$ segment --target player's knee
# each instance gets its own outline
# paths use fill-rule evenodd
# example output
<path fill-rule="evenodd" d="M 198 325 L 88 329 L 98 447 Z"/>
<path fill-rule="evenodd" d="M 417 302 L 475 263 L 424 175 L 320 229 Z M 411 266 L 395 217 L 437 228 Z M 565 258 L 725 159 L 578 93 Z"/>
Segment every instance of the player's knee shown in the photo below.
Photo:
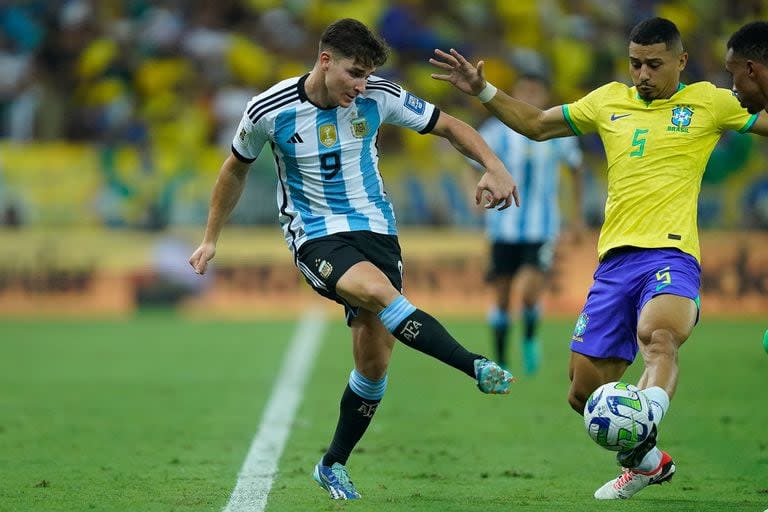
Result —
<path fill-rule="evenodd" d="M 586 394 L 573 387 L 571 387 L 568 394 L 568 402 L 572 409 L 579 414 L 583 414 L 584 408 L 589 395 L 588 393 Z"/>
<path fill-rule="evenodd" d="M 383 280 L 377 280 L 364 283 L 359 289 L 357 294 L 359 299 L 365 304 L 376 305 L 378 309 L 382 309 L 388 305 L 398 295 L 398 293 L 389 281 Z"/>

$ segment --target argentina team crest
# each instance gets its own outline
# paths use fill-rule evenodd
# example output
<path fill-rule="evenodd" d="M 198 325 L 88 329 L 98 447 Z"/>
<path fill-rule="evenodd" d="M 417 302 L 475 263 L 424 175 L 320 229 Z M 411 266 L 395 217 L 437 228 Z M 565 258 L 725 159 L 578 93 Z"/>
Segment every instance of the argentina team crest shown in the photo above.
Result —
<path fill-rule="evenodd" d="M 691 123 L 694 112 L 690 106 L 684 105 L 677 105 L 672 110 L 671 124 L 674 126 L 668 127 L 668 131 L 688 132 L 688 127 Z"/>
<path fill-rule="evenodd" d="M 355 138 L 364 138 L 368 133 L 368 126 L 367 121 L 363 116 L 362 118 L 358 118 L 351 121 L 352 133 Z"/>
<path fill-rule="evenodd" d="M 330 148 L 334 146 L 337 140 L 337 135 L 336 126 L 333 124 L 325 124 L 318 127 L 319 138 L 320 142 L 325 146 Z"/>

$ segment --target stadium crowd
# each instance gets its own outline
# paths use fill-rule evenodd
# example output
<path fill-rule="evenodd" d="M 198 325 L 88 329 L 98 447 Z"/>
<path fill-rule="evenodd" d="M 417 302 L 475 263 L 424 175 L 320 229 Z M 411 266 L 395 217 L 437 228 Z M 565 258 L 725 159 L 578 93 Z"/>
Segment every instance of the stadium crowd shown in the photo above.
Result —
<path fill-rule="evenodd" d="M 753 19 L 768 19 L 768 8 L 762 0 L 745 0 L 737 2 L 660 0 L 538 0 L 465 2 L 354 0 L 220 0 L 216 2 L 171 0 L 24 0 L 3 2 L 0 11 L 0 137 L 4 141 L 65 141 L 93 143 L 104 148 L 130 144 L 140 152 L 143 167 L 152 168 L 151 155 L 160 146 L 183 154 L 212 144 L 226 151 L 245 103 L 262 88 L 282 78 L 302 74 L 312 67 L 306 56 L 315 54 L 316 36 L 331 20 L 352 16 L 377 29 L 392 48 L 392 58 L 377 74 L 408 84 L 412 90 L 477 127 L 487 114 L 478 104 L 430 78 L 428 60 L 434 48 L 457 48 L 472 58 L 485 60 L 489 80 L 508 91 L 520 71 L 543 70 L 551 76 L 555 102 L 571 102 L 596 86 L 611 80 L 625 81 L 627 64 L 626 34 L 638 20 L 656 15 L 674 19 L 680 28 L 691 62 L 682 77 L 687 83 L 706 79 L 720 86 L 731 87 L 722 63 L 727 38 L 740 24 Z M 728 137 L 716 150 L 704 181 L 717 184 L 750 165 L 748 159 L 734 156 L 766 152 L 766 148 L 748 138 Z M 756 183 L 744 193 L 744 214 L 731 224 L 768 227 L 767 171 L 753 170 L 750 175 Z M 431 167 L 428 138 L 386 131 L 382 144 L 403 153 L 407 168 Z M 723 209 L 705 190 L 702 196 L 702 226 L 717 225 Z M 584 139 L 585 151 L 599 161 L 602 150 L 597 139 Z M 592 199 L 599 211 L 601 196 Z"/>

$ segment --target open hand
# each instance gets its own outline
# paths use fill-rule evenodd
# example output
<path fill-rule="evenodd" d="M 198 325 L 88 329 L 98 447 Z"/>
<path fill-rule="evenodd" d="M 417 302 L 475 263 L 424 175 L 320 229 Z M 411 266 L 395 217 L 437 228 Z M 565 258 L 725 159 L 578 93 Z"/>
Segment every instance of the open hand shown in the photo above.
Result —
<path fill-rule="evenodd" d="M 459 52 L 454 49 L 450 49 L 450 54 L 439 49 L 435 49 L 434 53 L 440 59 L 432 58 L 429 59 L 430 64 L 448 73 L 445 74 L 437 73 L 430 74 L 433 79 L 449 82 L 463 92 L 474 96 L 478 95 L 486 85 L 486 81 L 484 75 L 484 61 L 479 61 L 476 67 L 464 58 Z"/>

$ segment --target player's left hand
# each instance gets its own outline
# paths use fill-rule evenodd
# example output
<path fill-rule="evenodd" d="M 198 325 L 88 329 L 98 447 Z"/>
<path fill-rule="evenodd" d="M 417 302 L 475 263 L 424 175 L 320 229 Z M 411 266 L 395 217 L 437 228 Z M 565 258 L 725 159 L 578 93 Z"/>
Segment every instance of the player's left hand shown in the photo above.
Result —
<path fill-rule="evenodd" d="M 209 261 L 215 256 L 216 250 L 215 244 L 207 242 L 203 242 L 194 252 L 189 259 L 189 263 L 197 274 L 205 274 Z"/>
<path fill-rule="evenodd" d="M 466 60 L 464 56 L 454 49 L 450 49 L 450 54 L 436 48 L 433 53 L 441 59 L 430 58 L 429 62 L 434 66 L 447 72 L 447 74 L 434 73 L 430 74 L 433 79 L 449 82 L 458 89 L 467 94 L 476 96 L 482 91 L 486 84 L 484 73 L 484 62 L 480 60 L 476 66 Z"/>
<path fill-rule="evenodd" d="M 498 172 L 493 172 L 487 171 L 483 175 L 477 185 L 475 197 L 476 204 L 480 204 L 485 195 L 486 202 L 483 206 L 487 209 L 495 208 L 502 210 L 507 208 L 512 205 L 513 200 L 515 205 L 519 207 L 520 203 L 518 190 L 516 184 L 510 174 L 506 171 Z"/>

